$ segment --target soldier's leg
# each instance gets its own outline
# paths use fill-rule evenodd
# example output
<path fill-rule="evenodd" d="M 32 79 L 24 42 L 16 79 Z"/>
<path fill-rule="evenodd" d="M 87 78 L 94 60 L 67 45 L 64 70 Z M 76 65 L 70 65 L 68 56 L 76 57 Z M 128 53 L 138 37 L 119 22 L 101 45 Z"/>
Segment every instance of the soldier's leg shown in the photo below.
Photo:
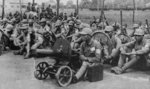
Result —
<path fill-rule="evenodd" d="M 38 40 L 39 41 L 35 43 L 31 48 L 33 50 L 37 49 L 43 42 L 43 38 L 40 37 Z"/>
<path fill-rule="evenodd" d="M 124 66 L 125 62 L 125 61 L 127 57 L 126 55 L 120 54 L 118 65 L 118 66 L 111 68 L 111 72 L 114 73 L 121 74 L 123 72 L 121 71 L 120 71 L 123 66 Z"/>
<path fill-rule="evenodd" d="M 27 43 L 26 48 L 25 46 L 26 50 L 26 54 L 24 58 L 26 59 L 29 58 L 30 54 L 30 43 Z"/>
<path fill-rule="evenodd" d="M 129 68 L 130 68 L 138 62 L 140 58 L 140 56 L 132 55 L 131 56 L 131 60 L 125 64 L 122 68 L 123 72 L 124 71 Z"/>
<path fill-rule="evenodd" d="M 86 71 L 89 64 L 88 62 L 83 62 L 81 67 L 78 72 L 77 72 L 75 76 L 76 76 L 77 79 L 80 79 Z"/>
<path fill-rule="evenodd" d="M 126 58 L 130 57 L 122 54 L 120 54 L 119 62 L 118 63 L 118 67 L 122 68 L 124 65 L 126 61 Z M 131 49 L 126 47 L 123 47 L 119 50 L 126 52 L 124 53 L 128 53 L 132 51 Z"/>
<path fill-rule="evenodd" d="M 120 50 L 118 49 L 113 49 L 111 55 L 111 65 L 116 66 L 117 65 L 119 60 Z"/>
<path fill-rule="evenodd" d="M 113 58 L 114 58 L 119 55 L 120 50 L 118 49 L 113 49 L 111 55 Z"/>
<path fill-rule="evenodd" d="M 126 55 L 120 54 L 120 57 L 118 63 L 118 67 L 122 68 L 124 66 L 127 56 Z"/>

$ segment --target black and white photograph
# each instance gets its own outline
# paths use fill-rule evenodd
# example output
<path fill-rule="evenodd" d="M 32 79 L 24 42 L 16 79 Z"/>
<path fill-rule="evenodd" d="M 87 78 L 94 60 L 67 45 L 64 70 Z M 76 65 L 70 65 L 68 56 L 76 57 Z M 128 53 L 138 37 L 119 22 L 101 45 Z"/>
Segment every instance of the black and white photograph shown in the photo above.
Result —
<path fill-rule="evenodd" d="M 0 0 L 0 89 L 150 89 L 150 0 Z"/>

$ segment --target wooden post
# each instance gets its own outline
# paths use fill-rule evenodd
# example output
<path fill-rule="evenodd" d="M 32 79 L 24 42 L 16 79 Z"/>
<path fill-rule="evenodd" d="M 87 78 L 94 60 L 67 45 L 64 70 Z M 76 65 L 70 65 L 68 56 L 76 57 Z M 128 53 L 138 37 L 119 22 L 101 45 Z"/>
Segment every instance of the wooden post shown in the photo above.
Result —
<path fill-rule="evenodd" d="M 104 4 L 105 0 L 102 0 L 102 5 L 101 16 L 102 20 L 101 20 L 103 23 L 103 28 L 102 28 L 104 31 L 104 21 L 105 17 L 104 12 Z"/>
<path fill-rule="evenodd" d="M 99 11 L 100 5 L 100 0 L 97 0 L 97 11 Z"/>
<path fill-rule="evenodd" d="M 122 9 L 121 7 L 120 12 L 120 17 L 121 29 L 122 31 L 123 20 Z"/>
<path fill-rule="evenodd" d="M 35 0 L 33 0 L 32 4 L 33 2 L 33 6 L 35 4 Z"/>
<path fill-rule="evenodd" d="M 77 1 L 77 12 L 76 12 L 78 16 L 79 12 L 79 9 L 78 0 Z"/>
<path fill-rule="evenodd" d="M 20 19 L 22 20 L 22 2 L 23 1 L 19 0 L 20 5 L 20 9 L 21 17 Z"/>
<path fill-rule="evenodd" d="M 103 22 L 104 17 L 103 19 L 104 15 L 103 17 L 104 13 L 104 0 L 102 2 L 101 9 L 100 22 Z"/>
<path fill-rule="evenodd" d="M 60 0 L 57 0 L 57 16 L 59 16 L 59 6 Z"/>
<path fill-rule="evenodd" d="M 146 21 L 147 29 L 147 30 L 150 35 L 149 23 L 148 24 L 148 19 L 144 20 Z"/>
<path fill-rule="evenodd" d="M 2 11 L 2 20 L 4 18 L 5 12 L 5 0 L 3 0 Z"/>
<path fill-rule="evenodd" d="M 135 22 L 135 0 L 133 0 L 133 18 L 132 21 L 134 25 Z"/>

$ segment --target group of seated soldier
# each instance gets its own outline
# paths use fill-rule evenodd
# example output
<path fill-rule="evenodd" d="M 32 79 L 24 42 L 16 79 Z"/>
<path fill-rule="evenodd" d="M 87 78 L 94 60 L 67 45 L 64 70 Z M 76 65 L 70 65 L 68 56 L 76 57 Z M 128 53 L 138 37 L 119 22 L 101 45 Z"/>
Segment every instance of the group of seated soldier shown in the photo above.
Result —
<path fill-rule="evenodd" d="M 106 64 L 106 63 L 111 65 L 114 66 L 110 71 L 116 74 L 120 74 L 124 73 L 127 69 L 134 67 L 142 68 L 146 67 L 147 59 L 150 49 L 150 45 L 148 29 L 146 26 L 141 26 L 137 24 L 134 24 L 131 34 L 128 34 L 127 29 L 127 25 L 122 26 L 122 27 L 118 24 L 116 23 L 112 25 L 108 25 L 108 23 L 106 22 L 100 22 L 99 19 L 95 21 L 93 21 L 90 25 L 82 22 L 81 20 L 75 17 L 71 16 L 64 19 L 60 19 L 58 18 L 56 22 L 51 22 L 49 19 L 43 18 L 38 22 L 34 22 L 34 20 L 32 19 L 24 19 L 18 24 L 19 23 L 14 24 L 15 20 L 16 19 L 12 19 L 8 22 L 5 18 L 3 21 L 3 26 L 5 34 L 12 40 L 14 41 L 15 46 L 19 46 L 20 50 L 14 53 L 17 54 L 25 54 L 24 58 L 30 58 L 33 51 L 39 48 L 47 49 L 47 48 L 51 49 L 51 48 L 54 44 L 56 40 L 57 39 L 61 38 L 66 39 L 70 42 L 71 48 L 74 51 L 79 52 L 80 56 L 79 57 L 82 62 L 82 64 L 80 68 L 76 74 L 74 75 L 73 80 L 76 81 L 80 79 L 85 73 L 88 68 L 96 65 L 100 63 Z M 97 31 L 101 31 L 107 35 L 110 40 L 111 45 L 108 44 L 102 44 L 96 40 L 92 39 L 92 34 Z M 111 46 L 111 52 L 109 52 L 109 47 Z"/>

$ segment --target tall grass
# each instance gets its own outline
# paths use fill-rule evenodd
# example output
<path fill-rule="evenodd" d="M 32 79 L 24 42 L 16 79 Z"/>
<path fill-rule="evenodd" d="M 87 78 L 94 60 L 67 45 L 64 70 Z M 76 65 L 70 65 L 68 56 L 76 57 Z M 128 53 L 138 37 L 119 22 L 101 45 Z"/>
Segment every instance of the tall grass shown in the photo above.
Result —
<path fill-rule="evenodd" d="M 85 9 L 84 10 L 80 10 L 79 12 L 79 16 L 81 20 L 85 22 L 90 23 L 90 22 L 93 18 L 94 15 L 96 18 L 99 18 L 101 13 L 101 11 L 92 11 Z M 109 23 L 112 24 L 115 22 L 119 22 L 120 24 L 120 11 L 116 11 L 110 10 L 109 11 L 105 11 L 105 15 Z M 135 23 L 143 22 L 142 23 L 144 24 L 145 23 L 145 19 L 148 19 L 150 22 L 150 11 L 148 10 L 144 11 L 135 11 Z M 133 11 L 123 11 L 123 24 L 128 24 L 128 26 L 132 26 L 133 22 L 132 23 L 133 15 Z M 63 10 L 63 12 L 67 12 L 69 14 L 75 10 L 70 9 L 68 10 Z"/>

